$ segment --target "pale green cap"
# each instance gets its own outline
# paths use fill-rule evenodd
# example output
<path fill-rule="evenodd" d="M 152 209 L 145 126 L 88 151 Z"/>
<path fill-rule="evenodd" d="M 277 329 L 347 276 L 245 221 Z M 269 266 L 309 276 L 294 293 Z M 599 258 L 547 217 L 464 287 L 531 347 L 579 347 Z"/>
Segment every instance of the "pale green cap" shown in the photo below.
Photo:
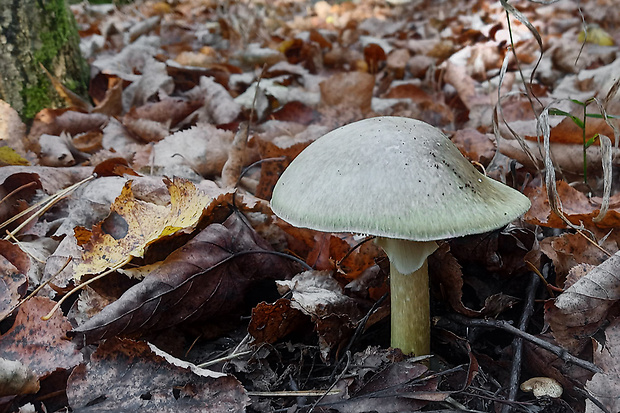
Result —
<path fill-rule="evenodd" d="M 457 147 L 438 129 L 418 120 L 400 117 L 377 117 L 356 122 L 331 131 L 311 144 L 297 156 L 284 172 L 274 188 L 271 205 L 275 214 L 292 225 L 328 232 L 351 232 L 418 241 L 427 241 L 451 238 L 490 231 L 506 225 L 527 211 L 531 205 L 529 199 L 519 192 L 478 172 L 461 154 Z"/>

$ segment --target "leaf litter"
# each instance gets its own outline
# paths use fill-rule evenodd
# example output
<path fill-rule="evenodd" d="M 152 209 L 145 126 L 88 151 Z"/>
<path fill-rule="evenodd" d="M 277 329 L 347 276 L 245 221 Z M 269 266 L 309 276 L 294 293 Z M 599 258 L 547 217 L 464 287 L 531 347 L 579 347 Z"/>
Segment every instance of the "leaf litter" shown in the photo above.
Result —
<path fill-rule="evenodd" d="M 81 48 L 91 67 L 90 102 L 73 100 L 71 109 L 43 109 L 28 128 L 8 105 L 0 101 L 0 220 L 4 221 L 93 174 L 97 176 L 26 221 L 26 216 L 5 225 L 10 234 L 1 242 L 0 339 L 2 365 L 19 372 L 20 381 L 9 383 L 0 374 L 0 405 L 6 412 L 33 406 L 40 411 L 125 411 L 150 408 L 165 411 L 406 411 L 442 409 L 488 411 L 617 411 L 620 391 L 617 364 L 617 176 L 605 175 L 599 135 L 611 138 L 611 165 L 617 162 L 618 126 L 618 16 L 612 1 L 514 2 L 307 2 L 195 1 L 163 2 L 143 0 L 127 5 L 72 5 L 82 38 Z M 389 348 L 388 261 L 379 248 L 355 234 L 324 234 L 288 225 L 271 214 L 268 202 L 279 173 L 313 140 L 339 126 L 378 114 L 418 118 L 443 129 L 475 165 L 494 178 L 523 191 L 533 203 L 525 217 L 500 232 L 448 241 L 430 258 L 434 359 L 411 359 Z M 562 384 L 561 398 L 520 392 L 519 383 L 540 378 Z M 544 281 L 529 301 L 526 289 L 534 273 Z M 519 331 L 497 330 L 495 321 L 521 325 Z M 62 299 L 64 304 L 46 322 L 40 319 Z M 80 296 L 67 294 L 78 285 Z M 540 117 L 544 109 L 557 115 Z"/>

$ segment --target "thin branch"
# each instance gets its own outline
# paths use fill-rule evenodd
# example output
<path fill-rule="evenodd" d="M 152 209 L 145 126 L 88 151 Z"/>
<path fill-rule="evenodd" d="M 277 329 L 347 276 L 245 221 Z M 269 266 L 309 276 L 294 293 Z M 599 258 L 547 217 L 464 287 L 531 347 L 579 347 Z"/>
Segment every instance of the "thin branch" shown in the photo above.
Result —
<path fill-rule="evenodd" d="M 565 349 L 559 346 L 550 343 L 542 339 L 520 330 L 504 320 L 484 319 L 472 319 L 459 315 L 454 314 L 448 316 L 449 319 L 466 326 L 488 328 L 497 328 L 503 330 L 520 337 L 554 354 L 566 362 L 573 364 L 595 373 L 603 373 L 602 369 L 592 363 L 574 356 Z"/>

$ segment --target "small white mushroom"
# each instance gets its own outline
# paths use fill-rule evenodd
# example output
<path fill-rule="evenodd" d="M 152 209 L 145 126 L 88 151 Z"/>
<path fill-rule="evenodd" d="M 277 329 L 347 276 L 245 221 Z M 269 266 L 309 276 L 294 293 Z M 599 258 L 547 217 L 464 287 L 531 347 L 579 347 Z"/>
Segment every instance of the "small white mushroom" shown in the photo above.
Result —
<path fill-rule="evenodd" d="M 547 377 L 534 377 L 524 382 L 520 385 L 520 389 L 525 392 L 532 392 L 536 398 L 547 397 L 558 398 L 562 396 L 563 390 L 562 386 L 555 379 Z"/>
<path fill-rule="evenodd" d="M 530 200 L 519 192 L 481 174 L 461 154 L 457 147 L 439 130 L 419 120 L 399 117 L 376 117 L 353 123 L 332 131 L 315 141 L 296 157 L 279 179 L 274 189 L 271 204 L 274 214 L 294 225 L 322 231 L 364 233 L 378 236 L 377 242 L 385 251 L 391 262 L 392 346 L 400 349 L 406 354 L 424 355 L 430 353 L 430 321 L 427 258 L 437 247 L 435 241 L 495 230 L 509 223 L 529 209 Z"/>

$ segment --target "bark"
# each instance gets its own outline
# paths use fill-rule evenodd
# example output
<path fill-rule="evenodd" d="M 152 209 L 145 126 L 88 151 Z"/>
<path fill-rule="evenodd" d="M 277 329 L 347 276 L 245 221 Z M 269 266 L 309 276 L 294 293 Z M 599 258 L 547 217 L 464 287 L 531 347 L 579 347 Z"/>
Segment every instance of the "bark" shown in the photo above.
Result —
<path fill-rule="evenodd" d="M 49 72 L 77 94 L 86 96 L 88 81 L 88 67 L 80 54 L 77 27 L 73 16 L 64 0 L 0 0 L 0 98 L 8 103 L 25 119 L 32 119 L 39 110 L 48 107 L 61 107 L 65 103 L 52 86 L 40 64 L 46 67 Z"/>

